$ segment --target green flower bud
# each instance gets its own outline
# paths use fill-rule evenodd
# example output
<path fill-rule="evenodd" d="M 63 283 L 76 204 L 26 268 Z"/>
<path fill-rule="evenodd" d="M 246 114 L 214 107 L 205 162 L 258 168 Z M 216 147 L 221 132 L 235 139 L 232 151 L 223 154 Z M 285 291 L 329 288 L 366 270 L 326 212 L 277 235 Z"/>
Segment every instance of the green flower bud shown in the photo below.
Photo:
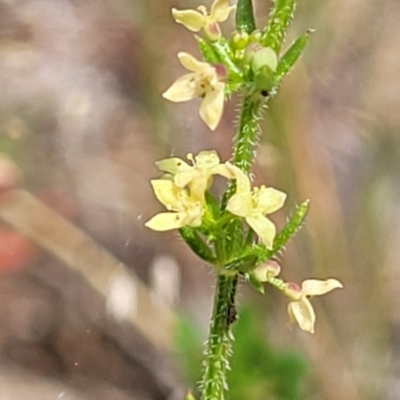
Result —
<path fill-rule="evenodd" d="M 245 32 L 236 32 L 238 31 L 234 32 L 231 38 L 231 45 L 234 50 L 241 50 L 245 49 L 249 42 L 249 34 Z"/>
<path fill-rule="evenodd" d="M 257 29 L 258 30 L 253 31 L 250 35 L 249 42 L 252 43 L 259 43 L 261 39 L 262 33 L 261 31 Z"/>
<path fill-rule="evenodd" d="M 265 47 L 255 51 L 251 60 L 251 67 L 254 73 L 256 73 L 263 68 L 267 67 L 273 72 L 275 72 L 278 64 L 278 59 L 276 54 L 270 47 Z"/>

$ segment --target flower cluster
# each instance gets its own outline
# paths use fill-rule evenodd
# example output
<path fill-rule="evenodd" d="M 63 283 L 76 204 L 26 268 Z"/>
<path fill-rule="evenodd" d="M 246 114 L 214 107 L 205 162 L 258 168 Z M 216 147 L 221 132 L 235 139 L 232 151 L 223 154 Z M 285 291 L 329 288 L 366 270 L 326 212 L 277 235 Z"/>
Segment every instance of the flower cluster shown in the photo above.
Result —
<path fill-rule="evenodd" d="M 157 199 L 167 208 L 168 212 L 158 214 L 149 220 L 145 225 L 153 230 L 164 231 L 181 228 L 185 226 L 198 227 L 202 225 L 202 219 L 205 209 L 205 205 L 204 194 L 211 182 L 212 175 L 222 175 L 229 179 L 233 177 L 227 166 L 220 163 L 219 157 L 215 151 L 202 151 L 195 157 L 189 153 L 187 157 L 192 165 L 179 158 L 170 158 L 162 160 L 156 163 L 157 166 L 161 171 L 166 173 L 162 178 L 151 181 Z"/>
<path fill-rule="evenodd" d="M 202 98 L 199 114 L 202 119 L 211 130 L 215 130 L 220 121 L 223 111 L 224 102 L 225 82 L 228 76 L 228 72 L 224 65 L 220 63 L 212 64 L 205 62 L 198 61 L 195 57 L 185 52 L 181 52 L 177 55 L 181 63 L 190 73 L 184 75 L 175 81 L 169 89 L 163 94 L 164 98 L 174 102 L 182 102 L 191 100 L 199 97 Z M 229 0 L 214 0 L 209 14 L 204 6 L 199 6 L 198 11 L 194 10 L 182 10 L 172 9 L 172 15 L 176 22 L 181 24 L 194 33 L 203 30 L 206 36 L 211 42 L 221 39 L 221 31 L 219 23 L 227 20 L 230 14 L 236 7 L 229 4 Z"/>
<path fill-rule="evenodd" d="M 213 175 L 218 175 L 230 180 L 236 180 L 236 190 L 229 200 L 226 208 L 232 215 L 243 218 L 259 237 L 261 242 L 268 248 L 272 247 L 276 231 L 275 225 L 265 216 L 276 211 L 282 207 L 286 197 L 284 193 L 276 189 L 263 186 L 252 189 L 249 177 L 237 167 L 228 162 L 221 163 L 216 151 L 202 151 L 195 157 L 189 153 L 187 157 L 191 164 L 179 158 L 169 158 L 155 163 L 161 171 L 166 173 L 162 178 L 151 181 L 157 199 L 167 208 L 168 212 L 158 214 L 147 222 L 146 226 L 154 230 L 163 231 L 180 228 L 185 226 L 198 227 L 202 225 L 202 218 L 206 210 L 205 193 L 211 185 Z"/>

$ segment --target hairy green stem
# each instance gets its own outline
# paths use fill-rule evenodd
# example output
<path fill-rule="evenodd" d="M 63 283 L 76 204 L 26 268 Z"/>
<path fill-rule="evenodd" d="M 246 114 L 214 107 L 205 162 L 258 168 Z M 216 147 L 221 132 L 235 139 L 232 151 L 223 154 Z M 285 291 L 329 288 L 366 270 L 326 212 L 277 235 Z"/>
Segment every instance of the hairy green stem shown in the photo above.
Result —
<path fill-rule="evenodd" d="M 262 100 L 257 95 L 251 94 L 244 97 L 242 104 L 238 130 L 234 145 L 233 154 L 233 163 L 246 173 L 250 175 L 253 159 L 254 161 L 255 148 L 258 143 L 259 129 L 259 119 L 262 109 Z M 231 181 L 229 186 L 223 197 L 221 204 L 221 208 L 224 210 L 230 197 L 232 196 L 236 188 L 235 181 Z"/>
<path fill-rule="evenodd" d="M 202 400 L 224 400 L 224 393 L 227 388 L 226 374 L 229 369 L 229 362 L 233 337 L 230 328 L 232 321 L 232 314 L 235 310 L 234 301 L 238 279 L 238 275 L 230 276 L 219 274 L 217 279 L 214 302 L 214 306 L 206 352 L 206 358 L 204 363 L 203 378 L 201 383 L 202 391 Z"/>
<path fill-rule="evenodd" d="M 262 100 L 255 95 L 249 95 L 244 98 L 241 111 L 239 126 L 234 148 L 233 160 L 234 164 L 248 174 L 251 172 L 251 168 L 254 157 L 255 148 L 258 142 L 259 128 L 259 118 L 262 106 Z"/>
<path fill-rule="evenodd" d="M 226 376 L 229 369 L 233 336 L 231 330 L 231 325 L 234 321 L 236 316 L 235 297 L 239 276 L 237 272 L 230 275 L 219 273 L 217 279 L 213 311 L 206 351 L 206 358 L 204 362 L 203 377 L 201 382 L 202 400 L 224 400 L 224 393 L 227 388 L 227 381 Z M 262 100 L 253 95 L 249 95 L 244 98 L 242 105 L 237 136 L 235 140 L 233 155 L 233 162 L 246 173 L 250 174 L 253 160 L 255 147 L 258 143 L 259 123 L 259 118 L 262 108 Z M 233 180 L 224 196 L 222 208 L 224 209 L 228 200 L 235 190 L 235 185 Z M 228 236 L 234 232 L 227 232 Z"/>

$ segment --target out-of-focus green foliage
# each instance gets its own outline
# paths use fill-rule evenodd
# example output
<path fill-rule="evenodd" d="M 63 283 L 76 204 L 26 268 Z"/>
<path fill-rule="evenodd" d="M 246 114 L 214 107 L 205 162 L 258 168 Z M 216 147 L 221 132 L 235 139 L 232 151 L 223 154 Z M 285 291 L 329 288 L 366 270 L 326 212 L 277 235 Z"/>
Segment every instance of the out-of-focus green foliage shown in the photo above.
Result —
<path fill-rule="evenodd" d="M 253 311 L 245 308 L 240 310 L 240 317 L 234 326 L 235 340 L 231 365 L 232 370 L 228 373 L 229 395 L 229 400 L 258 400 L 267 398 L 277 400 L 299 400 L 304 398 L 302 391 L 302 382 L 306 375 L 307 369 L 306 360 L 298 353 L 292 350 L 273 347 L 268 340 L 267 334 L 263 328 L 264 319 L 254 315 Z M 202 357 L 202 345 L 199 331 L 189 320 L 182 318 L 177 333 L 177 349 L 182 358 L 185 377 L 193 386 L 200 378 L 200 368 Z"/>

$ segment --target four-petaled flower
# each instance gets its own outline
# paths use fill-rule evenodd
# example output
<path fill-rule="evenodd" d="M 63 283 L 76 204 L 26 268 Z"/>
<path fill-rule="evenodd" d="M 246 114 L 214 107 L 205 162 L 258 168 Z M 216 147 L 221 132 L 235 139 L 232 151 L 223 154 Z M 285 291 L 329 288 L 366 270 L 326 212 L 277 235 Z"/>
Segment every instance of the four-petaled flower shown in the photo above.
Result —
<path fill-rule="evenodd" d="M 248 224 L 257 234 L 264 245 L 269 248 L 272 248 L 273 242 L 276 232 L 275 225 L 265 215 L 275 212 L 282 207 L 286 198 L 286 194 L 271 187 L 267 188 L 263 186 L 255 188 L 251 192 L 251 182 L 247 175 L 238 168 L 233 169 L 235 175 L 237 191 L 229 200 L 227 206 L 227 210 L 233 214 L 244 218 Z"/>
<path fill-rule="evenodd" d="M 237 7 L 229 5 L 229 0 L 215 0 L 211 7 L 210 14 L 207 13 L 206 7 L 202 6 L 197 7 L 199 11 L 191 10 L 178 10 L 174 8 L 172 10 L 173 17 L 175 21 L 183 25 L 192 32 L 199 32 L 202 28 L 209 39 L 214 41 L 217 40 L 221 37 L 221 31 L 218 22 L 222 22 L 228 19 L 230 12 Z"/>
<path fill-rule="evenodd" d="M 172 175 L 172 178 L 176 186 L 183 188 L 187 186 L 189 189 L 191 198 L 204 202 L 204 196 L 205 192 L 209 187 L 211 183 L 211 175 L 220 175 L 229 179 L 233 178 L 233 174 L 226 164 L 221 164 L 217 152 L 213 150 L 210 151 L 201 151 L 197 156 L 193 157 L 193 154 L 189 153 L 186 158 L 194 165 L 189 164 L 180 158 L 174 157 L 166 159 L 156 162 L 156 166 L 162 171 Z"/>
<path fill-rule="evenodd" d="M 198 227 L 202 224 L 202 216 L 204 211 L 202 202 L 191 197 L 186 189 L 176 186 L 174 182 L 168 179 L 157 179 L 151 181 L 157 199 L 166 207 L 169 212 L 160 213 L 156 215 L 144 224 L 149 228 L 158 231 L 164 231 L 181 228 L 185 226 Z"/>
<path fill-rule="evenodd" d="M 314 326 L 316 318 L 314 310 L 308 298 L 325 294 L 337 288 L 343 288 L 343 285 L 337 279 L 317 280 L 311 279 L 303 281 L 301 288 L 296 283 L 287 283 L 284 293 L 292 299 L 288 306 L 288 311 L 291 322 L 297 322 L 300 328 L 305 331 L 312 333 L 314 332 Z"/>
<path fill-rule="evenodd" d="M 200 107 L 200 116 L 210 129 L 214 130 L 218 124 L 222 115 L 224 103 L 224 93 L 225 83 L 220 80 L 226 78 L 226 69 L 221 65 L 214 66 L 205 62 L 199 61 L 189 54 L 184 52 L 179 52 L 178 57 L 182 65 L 191 72 L 177 79 L 167 91 L 163 93 L 163 97 L 174 102 L 182 102 L 191 100 L 198 97 L 202 97 L 202 101 Z"/>

